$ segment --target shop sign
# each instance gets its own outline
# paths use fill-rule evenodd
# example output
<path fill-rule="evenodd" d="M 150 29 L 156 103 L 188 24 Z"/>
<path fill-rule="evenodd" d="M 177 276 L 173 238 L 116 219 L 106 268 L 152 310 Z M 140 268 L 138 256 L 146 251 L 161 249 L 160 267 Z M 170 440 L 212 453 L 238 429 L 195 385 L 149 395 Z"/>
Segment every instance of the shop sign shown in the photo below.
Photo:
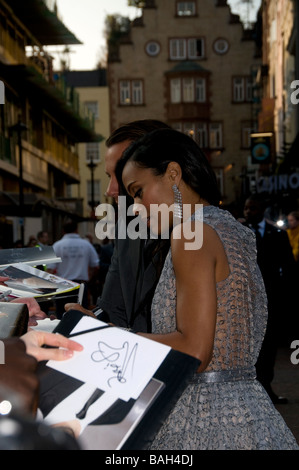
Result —
<path fill-rule="evenodd" d="M 256 183 L 256 188 L 258 193 L 266 192 L 269 193 L 274 193 L 286 190 L 294 190 L 299 188 L 299 173 L 294 173 L 289 175 L 282 174 L 278 175 L 272 175 L 267 177 L 263 177 L 257 178 Z"/>

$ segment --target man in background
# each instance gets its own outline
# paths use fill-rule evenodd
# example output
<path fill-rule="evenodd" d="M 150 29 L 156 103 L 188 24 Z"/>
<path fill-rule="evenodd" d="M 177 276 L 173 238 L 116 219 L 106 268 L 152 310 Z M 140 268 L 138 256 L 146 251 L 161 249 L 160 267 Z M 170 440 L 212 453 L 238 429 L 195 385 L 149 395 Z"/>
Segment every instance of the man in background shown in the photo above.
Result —
<path fill-rule="evenodd" d="M 87 284 L 90 278 L 95 275 L 95 271 L 99 270 L 99 258 L 95 249 L 91 243 L 85 239 L 82 239 L 78 233 L 78 223 L 72 220 L 68 220 L 63 227 L 64 236 L 52 245 L 56 256 L 61 258 L 61 262 L 54 264 L 48 265 L 48 271 L 53 273 L 62 278 L 70 280 L 80 284 L 85 284 L 86 286 L 82 303 L 83 308 L 88 308 L 88 299 Z M 56 314 L 59 319 L 64 312 L 64 307 L 65 301 L 62 299 L 56 301 Z"/>
<path fill-rule="evenodd" d="M 38 232 L 37 237 L 38 246 L 43 247 L 48 246 L 49 244 L 49 235 L 47 231 L 43 231 L 43 230 Z"/>

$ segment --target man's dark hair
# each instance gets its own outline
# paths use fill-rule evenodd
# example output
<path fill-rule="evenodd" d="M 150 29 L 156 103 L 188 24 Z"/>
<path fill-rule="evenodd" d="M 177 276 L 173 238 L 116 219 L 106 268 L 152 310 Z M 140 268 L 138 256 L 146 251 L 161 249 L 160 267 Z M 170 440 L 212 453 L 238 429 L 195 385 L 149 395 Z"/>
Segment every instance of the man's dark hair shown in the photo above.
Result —
<path fill-rule="evenodd" d="M 63 232 L 67 234 L 76 232 L 78 225 L 76 221 L 72 220 L 68 220 L 64 223 L 63 228 Z"/>
<path fill-rule="evenodd" d="M 40 230 L 37 234 L 37 239 L 41 239 L 39 238 L 43 237 L 44 234 L 48 232 L 44 230 L 41 231 Z"/>
<path fill-rule="evenodd" d="M 126 141 L 135 141 L 144 135 L 148 133 L 157 129 L 166 128 L 170 128 L 170 126 L 161 121 L 153 119 L 147 119 L 141 120 L 133 121 L 122 126 L 113 131 L 109 137 L 106 141 L 106 145 L 108 148 L 118 143 Z"/>

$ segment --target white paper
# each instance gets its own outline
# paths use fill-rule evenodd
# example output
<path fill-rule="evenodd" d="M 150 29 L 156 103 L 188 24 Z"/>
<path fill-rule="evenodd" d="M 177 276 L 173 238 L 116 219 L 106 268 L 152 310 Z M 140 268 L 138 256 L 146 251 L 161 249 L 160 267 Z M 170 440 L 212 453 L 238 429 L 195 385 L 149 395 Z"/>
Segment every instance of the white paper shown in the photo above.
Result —
<path fill-rule="evenodd" d="M 115 327 L 109 327 L 104 329 L 76 336 L 72 339 L 84 346 L 83 352 L 76 352 L 71 359 L 62 362 L 50 361 L 46 364 L 52 368 L 98 388 L 109 393 L 117 398 L 127 401 L 131 398 L 137 399 L 164 360 L 171 349 L 170 347 Z M 71 333 L 83 331 L 88 329 L 107 326 L 107 324 L 89 317 L 83 317 Z"/>

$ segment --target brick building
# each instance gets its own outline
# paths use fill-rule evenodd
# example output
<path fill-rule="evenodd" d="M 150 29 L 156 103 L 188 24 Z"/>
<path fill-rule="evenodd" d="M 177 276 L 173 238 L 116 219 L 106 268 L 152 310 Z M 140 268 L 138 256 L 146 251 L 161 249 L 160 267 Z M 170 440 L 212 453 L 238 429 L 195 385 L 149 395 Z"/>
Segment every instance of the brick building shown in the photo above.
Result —
<path fill-rule="evenodd" d="M 175 128 L 192 136 L 204 150 L 216 173 L 223 197 L 223 204 L 228 205 L 240 198 L 245 190 L 243 176 L 246 172 L 250 155 L 250 135 L 257 127 L 257 117 L 253 96 L 253 83 L 261 59 L 257 45 L 255 30 L 245 30 L 238 15 L 233 14 L 226 0 L 199 0 L 184 2 L 173 0 L 148 0 L 143 2 L 142 15 L 131 22 L 129 30 L 118 39 L 110 35 L 108 59 L 108 81 L 110 92 L 110 110 L 111 130 L 126 122 L 137 119 L 151 118 L 160 119 Z"/>

